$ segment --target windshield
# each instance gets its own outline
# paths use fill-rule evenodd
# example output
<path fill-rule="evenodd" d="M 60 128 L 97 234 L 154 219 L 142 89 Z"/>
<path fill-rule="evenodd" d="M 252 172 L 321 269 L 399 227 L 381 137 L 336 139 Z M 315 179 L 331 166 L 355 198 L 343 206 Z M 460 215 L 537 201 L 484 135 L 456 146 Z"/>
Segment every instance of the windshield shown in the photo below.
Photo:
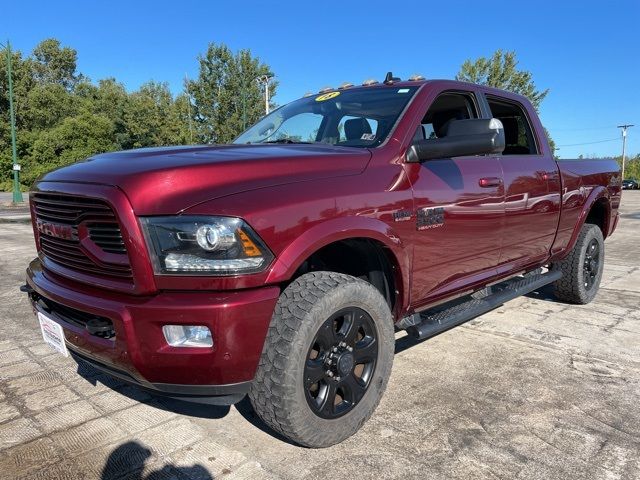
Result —
<path fill-rule="evenodd" d="M 238 137 L 233 143 L 237 144 L 258 143 L 325 143 L 335 145 L 355 147 L 374 147 L 380 144 L 386 139 L 399 116 L 417 89 L 417 87 L 379 87 L 337 91 L 309 96 L 292 102 L 276 110 L 262 119 Z"/>

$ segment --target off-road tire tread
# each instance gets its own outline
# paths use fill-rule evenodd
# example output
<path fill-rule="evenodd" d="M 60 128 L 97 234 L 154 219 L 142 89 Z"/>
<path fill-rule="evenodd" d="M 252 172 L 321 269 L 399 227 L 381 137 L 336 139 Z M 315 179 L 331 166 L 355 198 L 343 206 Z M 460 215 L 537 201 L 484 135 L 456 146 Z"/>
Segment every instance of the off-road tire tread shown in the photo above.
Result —
<path fill-rule="evenodd" d="M 309 425 L 304 431 L 299 425 L 295 429 L 292 414 L 309 406 L 300 404 L 292 393 L 295 383 L 295 377 L 285 366 L 289 357 L 297 352 L 302 352 L 306 355 L 306 345 L 310 340 L 303 334 L 299 334 L 304 322 L 314 306 L 330 291 L 346 284 L 359 283 L 378 292 L 368 283 L 360 279 L 340 273 L 322 271 L 305 274 L 294 281 L 283 291 L 276 305 L 268 331 L 258 368 L 249 394 L 249 398 L 256 413 L 271 428 L 296 443 L 304 446 L 321 447 L 332 445 L 344 439 L 336 436 L 335 429 L 316 430 Z M 350 435 L 356 432 L 370 416 L 378 403 L 386 386 L 387 374 L 379 396 L 369 414 L 358 422 L 349 426 Z M 393 330 L 391 316 L 389 311 L 389 330 L 393 339 Z"/>
<path fill-rule="evenodd" d="M 584 289 L 582 276 L 580 259 L 587 237 L 593 232 L 600 238 L 601 248 L 601 256 L 604 256 L 604 243 L 601 230 L 596 224 L 585 223 L 582 227 L 574 247 L 568 255 L 561 261 L 554 264 L 554 269 L 560 269 L 563 274 L 561 278 L 554 283 L 554 293 L 557 298 L 566 302 L 576 304 L 587 304 L 592 300 L 595 293 L 589 295 Z M 599 285 L 596 285 L 596 292 Z"/>

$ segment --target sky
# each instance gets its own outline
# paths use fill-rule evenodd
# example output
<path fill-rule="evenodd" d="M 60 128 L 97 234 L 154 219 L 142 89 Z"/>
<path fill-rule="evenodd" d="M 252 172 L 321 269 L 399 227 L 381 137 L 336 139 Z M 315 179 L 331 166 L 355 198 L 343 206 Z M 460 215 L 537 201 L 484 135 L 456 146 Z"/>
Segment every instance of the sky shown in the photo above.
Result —
<path fill-rule="evenodd" d="M 537 87 L 551 90 L 541 107 L 541 119 L 555 140 L 561 157 L 620 155 L 622 146 L 619 124 L 636 124 L 628 131 L 627 153 L 640 154 L 640 0 L 615 1 L 563 0 L 529 2 L 494 0 L 484 2 L 453 0 L 434 2 L 429 0 L 398 2 L 373 0 L 333 2 L 277 1 L 219 1 L 111 0 L 107 2 L 2 0 L 0 40 L 9 39 L 15 48 L 27 54 L 43 39 L 53 37 L 78 51 L 78 70 L 94 81 L 113 76 L 132 91 L 148 80 L 167 81 L 175 94 L 181 91 L 185 74 L 194 79 L 198 72 L 197 56 L 205 52 L 209 42 L 225 43 L 234 50 L 248 49 L 271 67 L 280 85 L 274 102 L 283 104 L 327 86 L 337 86 L 344 81 L 359 83 L 368 78 L 383 79 L 387 70 L 404 79 L 417 72 L 428 78 L 453 78 L 464 61 L 490 55 L 497 49 L 516 51 L 520 68 L 531 71 Z"/>

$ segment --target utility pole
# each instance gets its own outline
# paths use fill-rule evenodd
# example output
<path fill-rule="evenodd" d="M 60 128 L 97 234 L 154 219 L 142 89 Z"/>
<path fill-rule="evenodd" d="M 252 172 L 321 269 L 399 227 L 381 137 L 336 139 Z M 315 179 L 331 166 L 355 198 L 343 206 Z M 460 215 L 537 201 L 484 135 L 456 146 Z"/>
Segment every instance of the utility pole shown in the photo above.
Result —
<path fill-rule="evenodd" d="M 189 89 L 189 80 L 187 75 L 185 72 L 185 81 L 184 79 L 185 90 L 187 94 L 187 100 L 188 112 L 187 110 L 188 118 L 189 132 L 190 140 L 190 144 L 193 144 L 193 130 L 192 125 L 191 102 L 191 95 Z"/>
<path fill-rule="evenodd" d="M 624 180 L 625 170 L 625 163 L 626 145 L 627 129 L 634 126 L 635 125 L 629 124 L 626 124 L 622 125 L 618 125 L 617 128 L 621 128 L 622 130 L 623 147 L 622 150 L 622 180 Z"/>
<path fill-rule="evenodd" d="M 263 75 L 255 79 L 259 84 L 264 86 L 265 98 L 265 114 L 269 114 L 270 107 L 269 106 L 270 99 L 269 96 L 270 92 L 269 91 L 269 84 L 274 77 L 266 75 Z"/>
<path fill-rule="evenodd" d="M 17 160 L 16 132 L 15 119 L 15 115 L 13 97 L 12 70 L 12 57 L 10 43 L 8 40 L 6 46 L 0 43 L 0 46 L 4 47 L 6 52 L 7 70 L 9 93 L 10 119 L 11 125 L 12 154 L 13 168 L 13 204 L 24 202 L 20 188 L 19 178 L 20 166 Z"/>

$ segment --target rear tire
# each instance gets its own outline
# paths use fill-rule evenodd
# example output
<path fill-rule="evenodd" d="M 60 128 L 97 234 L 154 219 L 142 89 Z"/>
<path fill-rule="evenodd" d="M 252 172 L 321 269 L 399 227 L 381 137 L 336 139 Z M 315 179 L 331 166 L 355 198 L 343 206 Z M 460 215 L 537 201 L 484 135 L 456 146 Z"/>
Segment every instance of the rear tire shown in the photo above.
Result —
<path fill-rule="evenodd" d="M 373 413 L 386 387 L 391 370 L 394 352 L 394 333 L 392 317 L 386 301 L 376 288 L 364 281 L 347 275 L 330 272 L 313 272 L 299 277 L 282 292 L 274 311 L 256 376 L 252 384 L 249 397 L 255 411 L 266 424 L 295 443 L 314 448 L 326 447 L 339 443 L 355 433 Z"/>
<path fill-rule="evenodd" d="M 575 304 L 586 304 L 592 301 L 597 293 L 602 276 L 605 252 L 603 235 L 599 227 L 593 224 L 583 224 L 578 239 L 571 253 L 561 261 L 553 265 L 553 268 L 561 270 L 563 274 L 562 278 L 554 283 L 555 295 L 558 299 Z"/>

